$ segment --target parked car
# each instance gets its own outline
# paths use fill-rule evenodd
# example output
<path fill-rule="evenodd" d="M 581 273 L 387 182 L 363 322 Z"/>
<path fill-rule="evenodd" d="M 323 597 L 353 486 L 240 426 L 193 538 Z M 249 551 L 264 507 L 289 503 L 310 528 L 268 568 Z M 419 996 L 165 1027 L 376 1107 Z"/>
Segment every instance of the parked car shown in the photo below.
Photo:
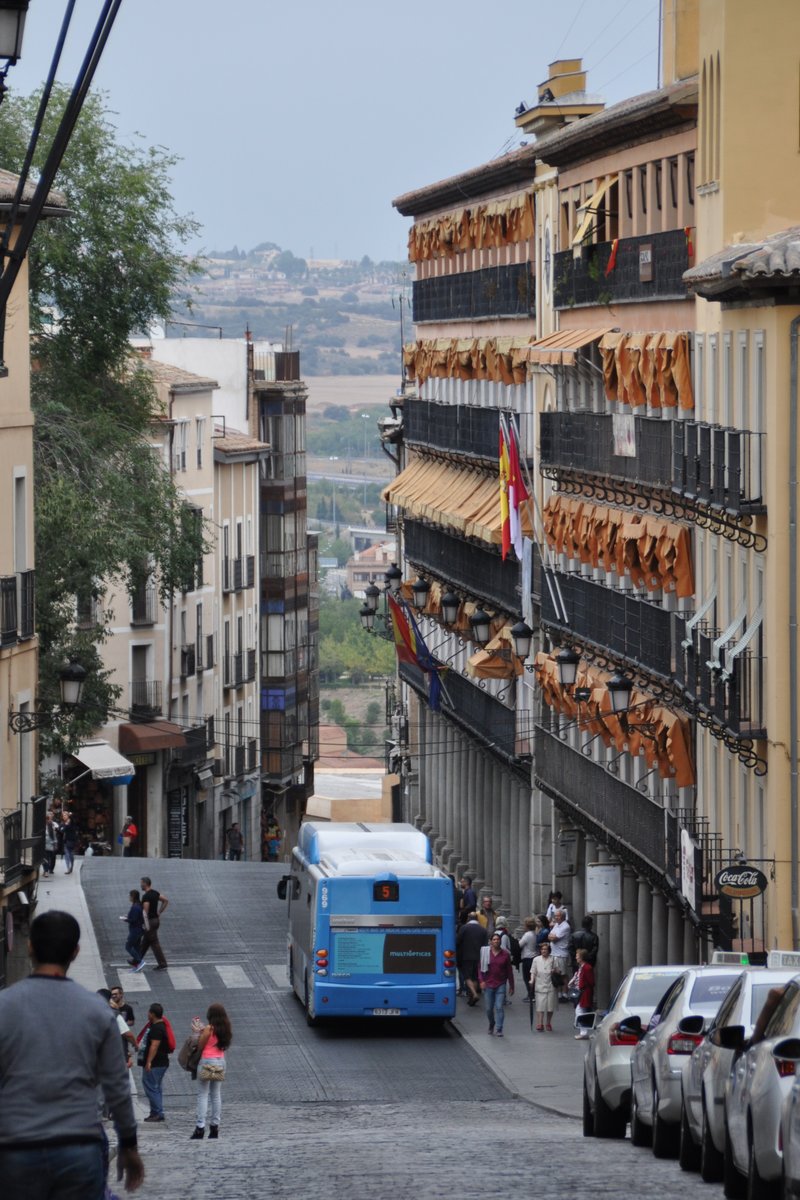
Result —
<path fill-rule="evenodd" d="M 782 1113 L 780 1141 L 783 1155 L 783 1169 L 784 1193 L 785 1197 L 800 1195 L 800 1064 L 798 1064 L 792 1085 L 784 1102 Z"/>
<path fill-rule="evenodd" d="M 583 1014 L 577 1021 L 590 1030 L 590 1041 L 584 1063 L 583 1118 L 583 1136 L 623 1138 L 626 1132 L 630 1101 L 630 1057 L 639 1036 L 619 1032 L 620 1021 L 635 1015 L 645 1024 L 649 1022 L 659 1001 L 668 987 L 675 981 L 685 968 L 679 965 L 632 968 L 621 981 L 605 1013 Z"/>
<path fill-rule="evenodd" d="M 742 1026 L 728 1026 L 719 1030 L 717 1035 L 722 1045 L 738 1054 L 728 1077 L 725 1094 L 725 1136 L 723 1156 L 723 1180 L 726 1196 L 735 1197 L 747 1194 L 763 1200 L 778 1193 L 783 1172 L 783 1154 L 781 1140 L 781 1120 L 783 1107 L 794 1082 L 800 1054 L 800 975 L 796 975 L 773 999 L 777 1000 L 759 1041 L 748 1046 Z"/>
<path fill-rule="evenodd" d="M 728 967 L 699 967 L 686 968 L 660 1001 L 646 1030 L 634 1016 L 621 1024 L 621 1031 L 638 1033 L 639 1039 L 631 1056 L 631 1140 L 636 1146 L 651 1143 L 656 1157 L 669 1157 L 677 1152 L 681 1112 L 682 1078 L 683 1068 L 740 973 Z"/>
<path fill-rule="evenodd" d="M 720 1044 L 716 1031 L 732 1026 L 742 1027 L 745 1038 L 750 1038 L 754 1024 L 771 988 L 784 985 L 796 974 L 796 969 L 772 970 L 760 967 L 751 967 L 743 971 L 722 1003 L 705 1037 L 693 1052 L 684 1070 L 679 1158 L 683 1170 L 700 1170 L 703 1181 L 710 1182 L 722 1180 L 725 1132 L 724 1109 L 725 1090 L 735 1057 L 735 1051 Z"/>

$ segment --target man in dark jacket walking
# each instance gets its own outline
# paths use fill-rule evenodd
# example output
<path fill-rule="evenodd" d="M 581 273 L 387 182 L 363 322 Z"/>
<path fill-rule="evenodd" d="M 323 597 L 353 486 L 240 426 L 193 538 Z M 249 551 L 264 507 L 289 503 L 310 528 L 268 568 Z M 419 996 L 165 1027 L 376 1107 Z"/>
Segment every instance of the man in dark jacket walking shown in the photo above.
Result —
<path fill-rule="evenodd" d="M 463 986 L 468 994 L 468 1003 L 471 1007 L 478 1003 L 480 996 L 478 973 L 481 947 L 488 945 L 489 937 L 486 929 L 478 920 L 477 914 L 473 911 L 465 924 L 459 927 L 456 942 L 457 963 Z"/>
<path fill-rule="evenodd" d="M 599 938 L 593 929 L 593 918 L 585 915 L 580 929 L 574 932 L 571 939 L 570 949 L 573 966 L 573 970 L 577 969 L 576 951 L 581 948 L 586 951 L 586 960 L 593 968 L 596 962 L 599 943 Z"/>

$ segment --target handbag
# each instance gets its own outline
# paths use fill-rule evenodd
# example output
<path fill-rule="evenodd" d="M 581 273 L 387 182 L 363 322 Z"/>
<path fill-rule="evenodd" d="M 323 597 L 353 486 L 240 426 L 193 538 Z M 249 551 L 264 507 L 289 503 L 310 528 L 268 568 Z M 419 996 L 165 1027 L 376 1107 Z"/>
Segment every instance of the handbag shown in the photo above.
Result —
<path fill-rule="evenodd" d="M 198 1074 L 199 1080 L 205 1082 L 222 1082 L 225 1078 L 225 1065 L 219 1063 L 206 1060 L 201 1062 Z"/>
<path fill-rule="evenodd" d="M 565 979 L 564 975 L 559 971 L 553 968 L 551 975 L 551 982 L 553 987 L 559 989 L 564 985 Z"/>
<path fill-rule="evenodd" d="M 580 987 L 572 985 L 567 988 L 567 999 L 572 1003 L 576 1005 L 579 1003 L 582 991 Z"/>
<path fill-rule="evenodd" d="M 181 1048 L 178 1055 L 178 1062 L 180 1067 L 188 1072 L 194 1073 L 197 1069 L 200 1060 L 201 1052 L 197 1035 L 190 1034 L 186 1039 Z"/>

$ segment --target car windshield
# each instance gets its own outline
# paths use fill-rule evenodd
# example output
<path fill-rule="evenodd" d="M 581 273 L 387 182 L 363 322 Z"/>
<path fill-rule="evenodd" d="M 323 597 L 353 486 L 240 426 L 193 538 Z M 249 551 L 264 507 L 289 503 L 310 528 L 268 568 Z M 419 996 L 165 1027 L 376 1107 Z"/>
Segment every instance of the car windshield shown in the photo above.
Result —
<path fill-rule="evenodd" d="M 702 974 L 698 975 L 693 986 L 690 1001 L 691 1009 L 711 1014 L 715 1014 L 738 977 L 738 973 L 729 975 L 710 974 L 706 975 Z"/>
<path fill-rule="evenodd" d="M 676 970 L 675 974 L 640 972 L 632 980 L 625 1003 L 627 1008 L 654 1008 L 667 990 L 682 973 L 682 970 Z"/>

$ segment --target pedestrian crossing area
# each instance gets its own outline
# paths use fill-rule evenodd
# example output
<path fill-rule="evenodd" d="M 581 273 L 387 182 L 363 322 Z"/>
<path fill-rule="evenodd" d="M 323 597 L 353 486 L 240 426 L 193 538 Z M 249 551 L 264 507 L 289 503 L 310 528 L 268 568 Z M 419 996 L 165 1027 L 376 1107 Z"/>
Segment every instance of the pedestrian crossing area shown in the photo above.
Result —
<path fill-rule="evenodd" d="M 110 963 L 111 972 L 116 971 L 119 983 L 128 995 L 149 993 L 155 990 L 161 992 L 165 977 L 175 991 L 203 991 L 209 988 L 209 971 L 213 972 L 215 987 L 221 986 L 226 989 L 253 989 L 257 987 L 263 992 L 263 985 L 252 978 L 245 967 L 238 963 L 222 963 L 216 964 L 195 962 L 172 965 L 163 971 L 148 967 L 139 972 L 133 972 L 126 964 Z M 265 964 L 263 968 L 273 986 L 270 991 L 289 991 L 285 963 L 275 964 Z M 201 981 L 199 970 L 206 982 Z"/>

